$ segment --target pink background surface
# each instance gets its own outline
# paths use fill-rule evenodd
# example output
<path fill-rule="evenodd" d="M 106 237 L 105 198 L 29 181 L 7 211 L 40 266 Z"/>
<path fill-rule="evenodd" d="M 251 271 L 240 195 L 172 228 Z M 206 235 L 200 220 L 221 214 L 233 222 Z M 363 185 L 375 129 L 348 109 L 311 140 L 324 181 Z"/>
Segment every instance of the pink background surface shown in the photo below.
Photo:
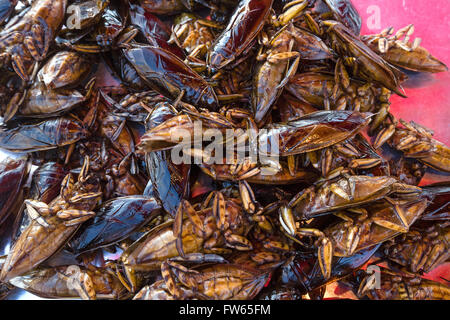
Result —
<path fill-rule="evenodd" d="M 379 33 L 382 29 L 392 26 L 396 30 L 412 23 L 415 27 L 415 31 L 411 38 L 418 37 L 422 39 L 422 44 L 429 52 L 450 67 L 450 0 L 352 0 L 362 18 L 361 35 Z M 396 95 L 392 97 L 391 112 L 398 118 L 415 121 L 434 130 L 435 138 L 449 145 L 450 141 L 449 119 L 450 115 L 450 72 L 434 74 L 414 76 L 404 84 L 404 89 L 408 98 L 404 99 Z M 380 28 L 376 28 L 373 17 L 377 6 L 380 12 Z"/>

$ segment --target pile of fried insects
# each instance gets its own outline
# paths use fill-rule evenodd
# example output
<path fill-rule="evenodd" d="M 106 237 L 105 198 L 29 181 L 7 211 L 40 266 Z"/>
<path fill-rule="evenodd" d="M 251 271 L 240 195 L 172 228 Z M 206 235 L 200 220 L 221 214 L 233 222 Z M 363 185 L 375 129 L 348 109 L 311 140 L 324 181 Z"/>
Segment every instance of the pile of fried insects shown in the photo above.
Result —
<path fill-rule="evenodd" d="M 392 27 L 372 35 L 360 35 L 361 19 L 350 0 L 74 0 L 0 0 L 0 117 L 0 145 L 3 157 L 0 165 L 1 297 L 7 298 L 20 289 L 43 298 L 122 299 L 326 299 L 327 286 L 339 284 L 359 299 L 450 299 L 449 279 L 432 281 L 425 275 L 449 260 L 449 196 L 450 148 L 433 138 L 433 131 L 417 123 L 397 119 L 390 111 L 390 97 L 394 94 L 407 98 L 402 83 L 410 76 L 448 71 L 446 66 L 420 45 L 420 38 L 413 38 L 413 24 L 396 31 Z M 443 177 L 443 182 L 423 185 L 422 177 L 429 172 Z M 270 141 L 270 155 L 254 157 L 265 140 Z"/>

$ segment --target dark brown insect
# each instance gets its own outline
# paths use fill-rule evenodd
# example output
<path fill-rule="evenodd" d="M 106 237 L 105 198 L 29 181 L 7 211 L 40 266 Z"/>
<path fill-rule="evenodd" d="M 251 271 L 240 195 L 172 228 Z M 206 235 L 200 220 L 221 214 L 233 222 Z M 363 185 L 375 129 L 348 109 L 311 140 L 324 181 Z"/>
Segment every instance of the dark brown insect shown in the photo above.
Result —
<path fill-rule="evenodd" d="M 232 62 L 248 48 L 250 44 L 255 38 L 263 26 L 272 6 L 273 0 L 241 0 L 231 18 L 229 23 L 225 29 L 215 42 L 208 56 L 208 64 L 213 70 L 217 70 L 223 68 Z"/>
<path fill-rule="evenodd" d="M 163 94 L 168 95 L 175 99 L 181 94 L 184 101 L 214 110 L 218 108 L 218 103 L 216 95 L 211 86 L 201 77 L 176 56 L 170 52 L 158 47 L 144 46 L 126 49 L 123 49 L 125 56 L 134 67 L 140 76 L 153 88 Z"/>

